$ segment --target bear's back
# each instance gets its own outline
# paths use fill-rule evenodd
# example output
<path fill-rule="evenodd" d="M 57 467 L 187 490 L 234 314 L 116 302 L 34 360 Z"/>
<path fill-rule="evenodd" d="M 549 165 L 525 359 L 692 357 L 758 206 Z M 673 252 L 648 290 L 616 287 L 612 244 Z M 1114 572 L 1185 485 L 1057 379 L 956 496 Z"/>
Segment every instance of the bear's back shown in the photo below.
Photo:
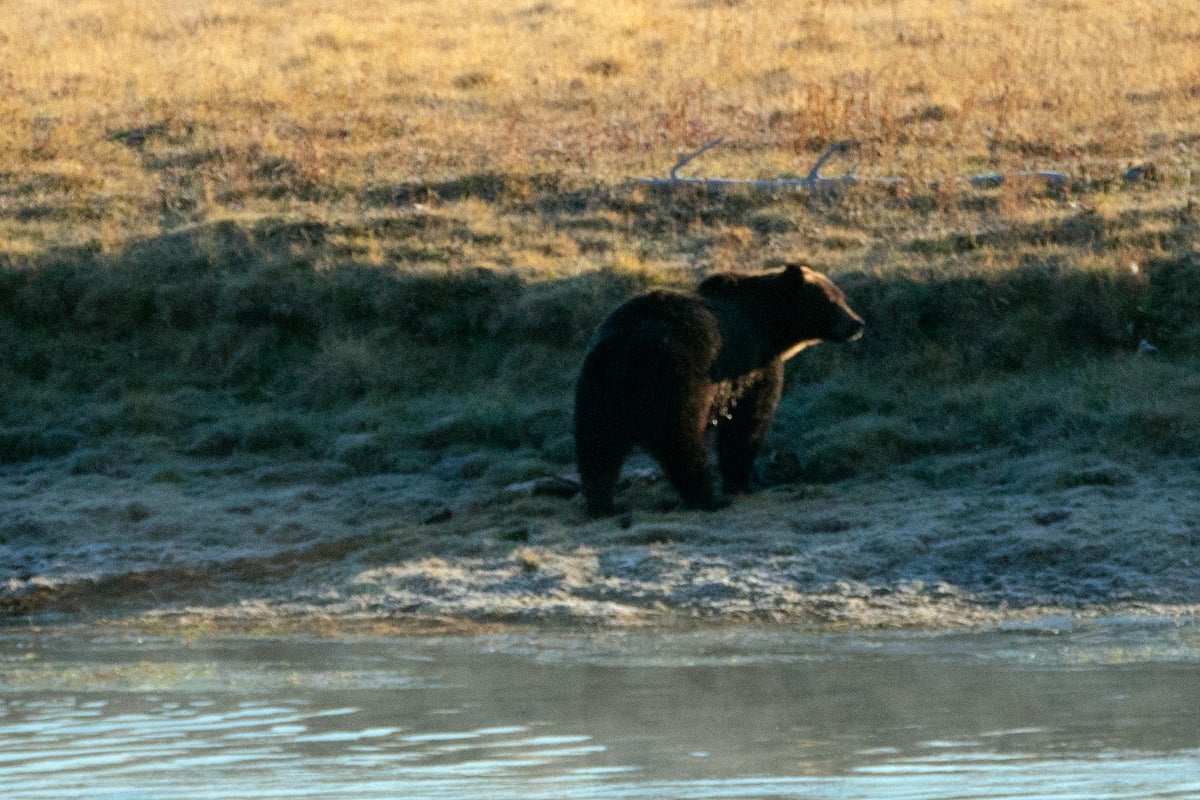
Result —
<path fill-rule="evenodd" d="M 612 312 L 598 329 L 589 349 L 593 349 L 602 342 L 621 341 L 647 346 L 667 341 L 691 341 L 694 347 L 713 337 L 717 331 L 716 321 L 702 300 L 694 295 L 665 290 L 653 290 L 628 300 Z"/>

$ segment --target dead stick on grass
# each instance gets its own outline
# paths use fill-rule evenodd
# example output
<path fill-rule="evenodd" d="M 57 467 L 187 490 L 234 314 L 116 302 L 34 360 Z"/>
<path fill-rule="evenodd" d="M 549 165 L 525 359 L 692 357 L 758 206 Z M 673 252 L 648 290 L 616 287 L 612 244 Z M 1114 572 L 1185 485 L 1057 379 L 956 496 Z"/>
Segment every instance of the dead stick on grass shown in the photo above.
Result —
<path fill-rule="evenodd" d="M 903 185 L 904 178 L 883 176 L 866 178 L 859 177 L 853 168 L 839 177 L 825 177 L 820 174 L 821 169 L 833 156 L 847 152 L 858 145 L 854 140 L 844 140 L 832 143 L 820 155 L 805 178 L 748 179 L 726 178 L 688 178 L 678 176 L 678 170 L 709 150 L 723 143 L 725 139 L 721 137 L 705 144 L 696 151 L 682 156 L 670 170 L 668 178 L 638 178 L 639 184 L 663 187 L 698 186 L 710 189 L 737 187 L 766 191 L 792 191 L 826 189 L 856 184 L 863 181 L 885 186 Z M 1051 170 L 1020 171 L 1013 177 L 1040 180 L 1053 187 L 1065 187 L 1072 179 L 1065 173 Z M 1000 173 L 982 173 L 969 178 L 965 181 L 978 188 L 994 188 L 1004 183 L 1006 177 Z M 1134 174 L 1134 170 L 1127 170 L 1123 177 L 1128 181 L 1140 179 L 1141 173 Z"/>
<path fill-rule="evenodd" d="M 678 170 L 702 154 L 725 141 L 723 137 L 709 142 L 694 152 L 683 155 L 671 169 L 668 178 L 642 178 L 637 181 L 645 185 L 674 187 L 685 185 L 698 185 L 707 188 L 718 189 L 737 186 L 766 191 L 779 190 L 793 191 L 829 188 L 857 183 L 861 179 L 851 170 L 839 177 L 830 178 L 820 175 L 820 169 L 834 156 L 848 151 L 857 145 L 853 140 L 838 141 L 832 144 L 821 154 L 805 178 L 749 179 L 719 178 L 686 178 L 678 176 Z M 901 178 L 873 178 L 867 180 L 889 185 L 903 182 Z"/>
<path fill-rule="evenodd" d="M 687 179 L 680 179 L 677 174 L 678 170 L 708 150 L 724 142 L 724 137 L 720 137 L 705 144 L 698 150 L 690 154 L 682 156 L 670 170 L 669 175 L 671 181 L 685 180 Z"/>

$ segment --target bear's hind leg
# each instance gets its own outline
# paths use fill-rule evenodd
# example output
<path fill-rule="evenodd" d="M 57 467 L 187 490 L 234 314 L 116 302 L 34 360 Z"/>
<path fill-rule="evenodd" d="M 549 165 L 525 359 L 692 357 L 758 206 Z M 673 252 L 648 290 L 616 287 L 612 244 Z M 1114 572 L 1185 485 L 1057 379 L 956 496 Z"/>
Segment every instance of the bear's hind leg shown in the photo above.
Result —
<path fill-rule="evenodd" d="M 581 486 L 587 515 L 593 518 L 609 516 L 617 512 L 613 503 L 614 490 L 622 466 L 631 448 L 631 444 L 624 441 L 598 440 L 590 437 L 590 441 L 582 439 L 577 444 L 577 458 L 580 471 Z"/>

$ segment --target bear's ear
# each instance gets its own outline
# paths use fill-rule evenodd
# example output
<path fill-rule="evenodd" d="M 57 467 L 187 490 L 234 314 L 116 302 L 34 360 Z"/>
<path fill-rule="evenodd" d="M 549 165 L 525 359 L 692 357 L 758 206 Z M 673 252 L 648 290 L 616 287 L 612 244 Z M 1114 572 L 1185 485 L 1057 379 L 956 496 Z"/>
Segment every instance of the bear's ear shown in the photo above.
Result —
<path fill-rule="evenodd" d="M 796 280 L 800 282 L 804 282 L 808 280 L 811 270 L 808 266 L 801 263 L 790 263 L 785 266 L 784 275 L 790 279 Z"/>

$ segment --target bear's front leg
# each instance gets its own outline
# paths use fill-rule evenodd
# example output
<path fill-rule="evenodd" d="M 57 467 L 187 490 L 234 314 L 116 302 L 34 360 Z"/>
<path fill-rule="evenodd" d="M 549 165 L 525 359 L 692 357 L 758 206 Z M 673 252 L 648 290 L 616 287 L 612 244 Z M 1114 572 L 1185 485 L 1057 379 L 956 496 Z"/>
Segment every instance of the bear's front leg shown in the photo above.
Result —
<path fill-rule="evenodd" d="M 777 360 L 762 370 L 761 377 L 741 392 L 730 412 L 730 418 L 719 420 L 717 427 L 718 466 L 723 480 L 724 491 L 729 494 L 748 493 L 751 489 L 751 476 L 753 464 L 775 413 L 782 391 L 784 369 L 782 361 Z"/>
<path fill-rule="evenodd" d="M 709 466 L 707 446 L 702 435 L 689 436 L 672 436 L 649 444 L 648 449 L 661 465 L 667 477 L 680 496 L 685 508 L 715 510 L 729 505 L 728 498 L 715 492 Z"/>

